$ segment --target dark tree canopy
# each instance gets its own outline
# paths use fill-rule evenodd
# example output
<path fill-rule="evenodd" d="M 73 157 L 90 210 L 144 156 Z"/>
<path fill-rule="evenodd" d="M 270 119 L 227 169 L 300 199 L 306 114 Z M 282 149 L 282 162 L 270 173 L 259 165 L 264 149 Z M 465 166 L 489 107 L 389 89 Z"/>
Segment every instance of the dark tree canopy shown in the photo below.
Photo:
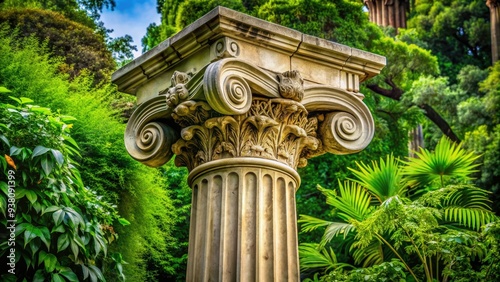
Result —
<path fill-rule="evenodd" d="M 17 30 L 17 35 L 21 38 L 34 36 L 42 42 L 46 42 L 48 47 L 52 52 L 53 56 L 64 58 L 65 66 L 61 66 L 61 70 L 68 73 L 72 77 L 78 76 L 85 68 L 92 73 L 96 83 L 106 79 L 115 68 L 115 63 L 112 56 L 112 53 L 108 50 L 103 37 L 95 32 L 91 28 L 67 19 L 59 13 L 40 9 L 11 9 L 0 12 L 0 24 L 6 24 L 11 28 Z"/>

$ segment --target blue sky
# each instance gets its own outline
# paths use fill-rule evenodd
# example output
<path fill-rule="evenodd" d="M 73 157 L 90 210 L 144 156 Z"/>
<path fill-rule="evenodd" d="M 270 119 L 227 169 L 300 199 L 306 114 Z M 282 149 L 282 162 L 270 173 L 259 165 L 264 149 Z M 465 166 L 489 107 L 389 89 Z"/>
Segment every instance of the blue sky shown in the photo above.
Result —
<path fill-rule="evenodd" d="M 147 26 L 154 22 L 160 25 L 161 17 L 156 10 L 156 0 L 116 0 L 116 6 L 114 10 L 105 10 L 101 15 L 101 19 L 104 23 L 106 28 L 115 30 L 110 35 L 113 37 L 118 37 L 127 34 L 131 35 L 134 41 L 133 44 L 137 46 L 138 51 L 133 53 L 135 58 L 141 55 L 142 51 L 141 40 L 146 32 Z"/>

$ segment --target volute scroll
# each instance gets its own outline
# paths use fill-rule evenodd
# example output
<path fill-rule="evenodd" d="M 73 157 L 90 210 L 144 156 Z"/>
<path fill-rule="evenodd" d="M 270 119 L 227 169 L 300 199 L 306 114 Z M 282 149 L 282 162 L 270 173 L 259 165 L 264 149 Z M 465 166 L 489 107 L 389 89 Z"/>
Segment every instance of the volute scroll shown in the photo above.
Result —
<path fill-rule="evenodd" d="M 141 104 L 133 113 L 127 124 L 124 138 L 126 150 L 132 158 L 146 165 L 153 167 L 157 167 L 162 165 L 172 158 L 173 154 L 171 147 L 179 138 L 178 133 L 167 121 L 171 114 L 172 110 L 166 106 L 165 96 L 158 96 Z"/>

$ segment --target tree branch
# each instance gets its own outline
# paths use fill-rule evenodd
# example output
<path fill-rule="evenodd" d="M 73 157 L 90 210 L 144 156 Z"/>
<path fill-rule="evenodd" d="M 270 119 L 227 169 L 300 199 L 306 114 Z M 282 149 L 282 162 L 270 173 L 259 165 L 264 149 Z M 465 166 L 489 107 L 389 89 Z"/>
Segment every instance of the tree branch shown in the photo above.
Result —
<path fill-rule="evenodd" d="M 458 143 L 462 141 L 455 135 L 455 134 L 448 123 L 429 105 L 425 104 L 421 105 L 418 106 L 425 111 L 425 115 L 433 122 L 437 125 L 442 132 L 451 140 Z"/>
<path fill-rule="evenodd" d="M 418 105 L 424 112 L 425 116 L 430 119 L 433 123 L 437 125 L 440 130 L 449 138 L 453 141 L 458 143 L 461 141 L 456 135 L 451 128 L 447 121 L 434 110 L 431 106 L 426 104 Z M 398 101 L 400 101 L 404 91 L 398 87 L 391 79 L 387 78 L 386 77 L 385 82 L 392 87 L 391 89 L 387 89 L 380 86 L 376 84 L 371 84 L 367 85 L 368 88 L 378 94 L 392 99 Z"/>

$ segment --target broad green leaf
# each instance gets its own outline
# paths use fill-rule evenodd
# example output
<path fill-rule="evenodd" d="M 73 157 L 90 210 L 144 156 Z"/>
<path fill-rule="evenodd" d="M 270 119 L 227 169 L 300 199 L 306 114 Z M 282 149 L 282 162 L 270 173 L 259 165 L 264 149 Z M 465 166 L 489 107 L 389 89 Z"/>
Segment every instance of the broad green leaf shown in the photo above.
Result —
<path fill-rule="evenodd" d="M 44 172 L 47 177 L 51 172 L 53 168 L 53 164 L 52 160 L 45 155 L 41 160 L 41 165 Z"/>
<path fill-rule="evenodd" d="M 50 150 L 50 149 L 43 146 L 39 146 L 41 145 L 37 146 L 36 146 L 33 151 L 32 158 L 32 159 L 36 157 L 37 156 L 44 154 Z"/>
<path fill-rule="evenodd" d="M 24 247 L 26 247 L 26 246 L 32 239 L 36 238 L 36 235 L 33 231 L 33 225 L 29 224 L 24 231 Z"/>
<path fill-rule="evenodd" d="M 60 225 L 56 227 L 53 227 L 51 233 L 56 233 L 54 232 L 63 233 L 65 232 L 65 229 L 63 225 Z"/>
<path fill-rule="evenodd" d="M 65 216 L 65 211 L 62 209 L 55 211 L 52 216 L 54 220 L 54 222 L 56 226 L 60 224 L 63 220 Z"/>
<path fill-rule="evenodd" d="M 31 204 L 35 203 L 38 197 L 35 191 L 25 189 L 25 194 L 27 198 L 30 202 Z"/>
<path fill-rule="evenodd" d="M 79 248 L 77 244 L 74 240 L 70 240 L 70 247 L 73 254 L 75 258 L 75 260 L 78 256 L 79 252 Z"/>
<path fill-rule="evenodd" d="M 71 269 L 66 269 L 68 270 L 61 271 L 60 274 L 62 275 L 71 282 L 79 281 L 78 277 L 76 275 Z"/>
<path fill-rule="evenodd" d="M 31 99 L 24 97 L 20 97 L 21 103 L 21 104 L 25 105 L 24 104 L 32 103 L 35 102 Z"/>
<path fill-rule="evenodd" d="M 0 190 L 6 194 L 4 195 L 8 195 L 8 188 L 9 188 L 7 183 L 3 181 L 0 181 Z"/>
<path fill-rule="evenodd" d="M 45 280 L 44 274 L 42 269 L 40 269 L 36 271 L 33 279 L 33 282 L 44 282 Z"/>
<path fill-rule="evenodd" d="M 11 146 L 10 149 L 10 154 L 8 155 L 13 156 L 17 155 L 22 152 L 22 148 L 19 148 L 15 146 Z"/>
<path fill-rule="evenodd" d="M 42 215 L 49 212 L 53 212 L 57 210 L 60 210 L 61 208 L 57 206 L 52 206 L 48 207 L 44 209 L 43 210 L 41 215 Z"/>
<path fill-rule="evenodd" d="M 96 275 L 100 282 L 101 281 L 105 281 L 105 279 L 100 269 L 94 265 L 89 265 L 89 269 L 93 270 L 94 274 Z"/>
<path fill-rule="evenodd" d="M 118 220 L 121 225 L 124 226 L 130 225 L 130 222 L 124 218 L 120 217 Z"/>
<path fill-rule="evenodd" d="M 39 253 L 38 262 L 38 267 L 43 261 L 44 263 L 45 258 L 47 255 L 47 253 L 43 250 L 42 249 Z"/>
<path fill-rule="evenodd" d="M 64 159 L 63 155 L 59 150 L 51 149 L 51 151 L 56 161 L 59 165 L 62 165 L 64 163 Z"/>
<path fill-rule="evenodd" d="M 1 86 L 0 87 L 0 93 L 10 93 L 11 91 L 5 87 Z"/>
<path fill-rule="evenodd" d="M 46 245 L 47 249 L 50 249 L 51 236 L 49 231 L 47 227 L 43 226 L 40 229 L 42 236 L 40 237 L 42 241 Z"/>
<path fill-rule="evenodd" d="M 57 241 L 57 252 L 63 251 L 64 250 L 68 247 L 70 242 L 68 238 L 68 234 L 67 233 L 65 234 L 60 235 Z"/>
<path fill-rule="evenodd" d="M 11 96 L 9 96 L 9 98 L 15 101 L 19 104 L 22 104 L 21 99 Z"/>
<path fill-rule="evenodd" d="M 52 273 L 52 278 L 51 282 L 65 282 L 64 278 L 61 277 L 58 273 L 54 273 L 53 275 Z"/>
<path fill-rule="evenodd" d="M 41 245 L 40 240 L 32 240 L 29 242 L 29 246 L 32 253 L 36 253 L 40 248 Z"/>
<path fill-rule="evenodd" d="M 10 145 L 9 141 L 5 135 L 0 135 L 0 140 L 2 140 L 9 148 L 10 146 Z"/>
<path fill-rule="evenodd" d="M 47 254 L 44 259 L 44 263 L 46 272 L 51 273 L 49 272 L 53 272 L 56 266 L 57 260 L 56 256 L 55 256 L 52 254 Z"/>

